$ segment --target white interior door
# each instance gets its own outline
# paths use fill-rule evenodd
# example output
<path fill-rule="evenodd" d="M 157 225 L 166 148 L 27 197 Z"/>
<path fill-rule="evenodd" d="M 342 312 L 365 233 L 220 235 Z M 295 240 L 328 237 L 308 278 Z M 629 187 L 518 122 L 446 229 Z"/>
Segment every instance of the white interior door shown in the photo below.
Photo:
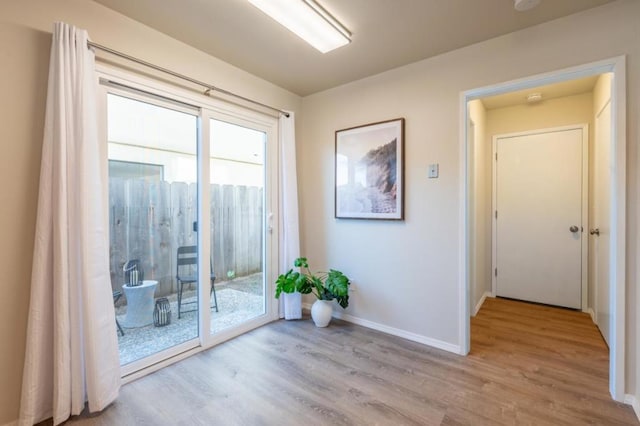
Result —
<path fill-rule="evenodd" d="M 606 342 L 610 344 L 611 323 L 609 265 L 610 237 L 610 211 L 609 211 L 611 176 L 610 156 L 611 112 L 610 104 L 607 104 L 596 118 L 595 163 L 595 173 L 594 177 L 595 187 L 595 217 L 593 222 L 596 228 L 591 231 L 594 239 L 596 272 L 595 277 L 595 304 L 596 322 Z"/>
<path fill-rule="evenodd" d="M 582 306 L 583 210 L 583 128 L 573 128 L 524 135 L 499 137 L 495 141 L 496 158 L 494 198 L 495 210 L 494 258 L 496 295 L 500 296 L 578 309 Z"/>

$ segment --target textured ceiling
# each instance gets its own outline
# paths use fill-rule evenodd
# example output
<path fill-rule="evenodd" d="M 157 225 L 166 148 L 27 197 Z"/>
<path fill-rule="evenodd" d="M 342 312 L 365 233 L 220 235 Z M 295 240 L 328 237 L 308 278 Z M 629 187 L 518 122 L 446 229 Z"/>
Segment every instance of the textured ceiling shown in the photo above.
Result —
<path fill-rule="evenodd" d="M 351 44 L 325 54 L 320 53 L 244 0 L 95 0 L 95 1 L 212 55 L 302 96 L 320 91 L 501 35 L 608 3 L 614 0 L 543 0 L 539 7 L 528 12 L 516 12 L 513 7 L 513 0 L 317 0 L 349 29 L 353 35 Z"/>

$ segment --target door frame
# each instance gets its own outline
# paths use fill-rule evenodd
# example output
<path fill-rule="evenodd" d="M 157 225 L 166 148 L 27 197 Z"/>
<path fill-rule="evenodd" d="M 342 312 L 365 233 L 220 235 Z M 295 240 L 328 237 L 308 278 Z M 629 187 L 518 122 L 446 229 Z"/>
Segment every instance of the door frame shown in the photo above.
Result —
<path fill-rule="evenodd" d="M 546 133 L 553 133 L 571 130 L 582 130 L 581 155 L 581 162 L 582 168 L 581 179 L 582 183 L 581 188 L 581 300 L 581 309 L 584 313 L 588 311 L 588 238 L 584 236 L 588 229 L 588 199 L 589 189 L 588 185 L 589 181 L 588 132 L 588 124 L 573 125 L 539 129 L 505 134 L 494 135 L 492 142 L 492 186 L 492 269 L 494 272 L 492 275 L 492 295 L 494 298 L 497 294 L 497 277 L 495 272 L 497 267 L 497 220 L 495 212 L 497 211 L 497 166 L 495 165 L 497 161 L 497 143 L 498 139 L 505 138 L 536 135 Z"/>
<path fill-rule="evenodd" d="M 592 258 L 595 265 L 593 271 L 595 276 L 593 278 L 595 294 L 593 296 L 593 309 L 591 313 L 594 323 L 598 324 L 598 298 L 599 300 L 598 291 L 601 284 L 599 281 L 598 260 L 598 254 L 599 246 L 601 239 L 598 237 L 594 239 L 595 256 Z M 611 97 L 610 97 L 597 112 L 594 118 L 594 135 L 593 139 L 594 143 L 594 155 L 597 154 L 596 144 L 598 143 L 598 137 L 597 133 L 598 125 L 598 120 L 606 108 L 611 105 Z M 598 164 L 594 162 L 594 183 L 596 178 L 598 178 Z M 596 203 L 601 201 L 597 196 L 596 190 L 594 187 L 594 194 L 596 197 Z M 594 219 L 599 220 L 598 214 L 598 206 L 595 209 L 596 216 Z M 609 324 L 609 328 L 611 328 L 612 324 Z M 594 160 L 598 161 L 596 156 Z M 599 225 L 595 224 L 597 228 Z M 600 325 L 598 325 L 599 329 Z"/>
<path fill-rule="evenodd" d="M 459 124 L 460 146 L 459 171 L 460 175 L 459 244 L 459 259 L 460 271 L 458 283 L 459 305 L 458 338 L 461 355 L 468 355 L 470 348 L 470 273 L 468 260 L 470 256 L 469 201 L 470 197 L 469 148 L 467 138 L 467 122 L 468 118 L 467 103 L 472 100 L 569 80 L 611 72 L 613 76 L 612 97 L 612 118 L 611 157 L 613 169 L 610 199 L 611 211 L 610 274 L 612 325 L 609 371 L 609 390 L 614 400 L 623 402 L 625 397 L 625 346 L 626 240 L 626 125 L 626 58 L 625 55 L 577 66 L 535 75 L 493 85 L 471 89 L 460 93 L 460 117 Z"/>

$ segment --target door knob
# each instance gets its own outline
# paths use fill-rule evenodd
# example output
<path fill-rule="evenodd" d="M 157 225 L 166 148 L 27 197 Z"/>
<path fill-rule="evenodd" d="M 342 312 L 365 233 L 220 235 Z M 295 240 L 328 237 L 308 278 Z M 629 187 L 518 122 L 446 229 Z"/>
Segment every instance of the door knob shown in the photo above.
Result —
<path fill-rule="evenodd" d="M 590 230 L 590 234 L 593 235 L 599 236 L 600 234 L 599 228 L 595 228 Z"/>
<path fill-rule="evenodd" d="M 579 231 L 579 227 L 574 225 L 569 228 L 569 230 L 573 233 L 575 233 Z"/>

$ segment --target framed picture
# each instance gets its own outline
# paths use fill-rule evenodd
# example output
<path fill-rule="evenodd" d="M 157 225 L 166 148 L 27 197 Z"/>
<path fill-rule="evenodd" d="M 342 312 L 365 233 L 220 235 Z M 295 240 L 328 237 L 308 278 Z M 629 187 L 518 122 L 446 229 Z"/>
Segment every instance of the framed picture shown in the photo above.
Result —
<path fill-rule="evenodd" d="M 335 165 L 335 218 L 363 219 L 403 220 L 404 178 L 404 118 L 390 120 L 336 131 L 335 142 L 336 146 Z"/>

